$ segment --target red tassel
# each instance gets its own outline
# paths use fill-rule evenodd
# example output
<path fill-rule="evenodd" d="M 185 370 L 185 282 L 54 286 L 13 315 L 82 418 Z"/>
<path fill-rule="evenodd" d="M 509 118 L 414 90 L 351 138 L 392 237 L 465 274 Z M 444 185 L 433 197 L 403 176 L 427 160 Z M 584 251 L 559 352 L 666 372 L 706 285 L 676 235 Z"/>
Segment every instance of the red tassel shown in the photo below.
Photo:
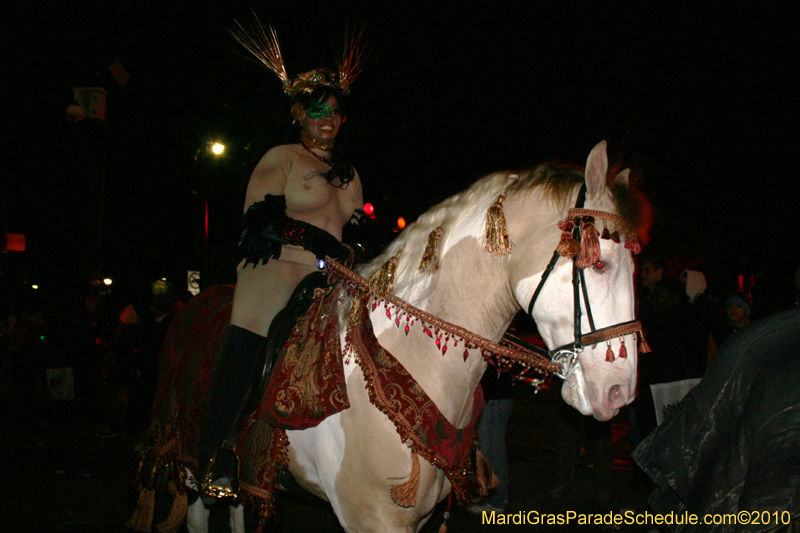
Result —
<path fill-rule="evenodd" d="M 609 230 L 608 230 L 606 221 L 605 220 L 603 221 L 604 229 L 602 233 L 601 238 L 605 240 L 610 240 L 611 236 Z"/>
<path fill-rule="evenodd" d="M 642 337 L 639 348 L 639 352 L 642 353 L 651 353 L 652 351 L 643 335 Z"/>
<path fill-rule="evenodd" d="M 581 227 L 581 235 L 580 252 L 575 264 L 580 268 L 583 269 L 593 265 L 600 260 L 599 232 L 595 226 L 593 217 L 583 217 Z"/>
<path fill-rule="evenodd" d="M 611 240 L 615 243 L 619 244 L 621 241 L 620 242 L 619 232 L 615 229 L 611 234 Z"/>
<path fill-rule="evenodd" d="M 619 351 L 619 358 L 623 359 L 627 358 L 627 350 L 625 344 L 624 338 L 621 338 L 621 347 Z"/>
<path fill-rule="evenodd" d="M 615 359 L 613 351 L 609 342 L 607 345 L 606 358 L 606 362 L 613 362 Z"/>
<path fill-rule="evenodd" d="M 573 229 L 574 225 L 573 221 L 570 219 L 566 219 L 561 221 L 558 223 L 559 230 L 560 229 L 565 232 L 569 232 Z"/>

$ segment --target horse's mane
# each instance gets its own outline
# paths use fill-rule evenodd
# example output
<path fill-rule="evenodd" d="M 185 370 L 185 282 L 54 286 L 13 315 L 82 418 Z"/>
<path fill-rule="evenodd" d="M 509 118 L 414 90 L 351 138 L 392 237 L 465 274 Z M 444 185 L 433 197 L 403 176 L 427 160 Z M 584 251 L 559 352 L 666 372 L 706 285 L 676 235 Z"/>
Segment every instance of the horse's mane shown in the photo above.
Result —
<path fill-rule="evenodd" d="M 576 187 L 584 182 L 584 170 L 578 166 L 556 163 L 545 163 L 517 172 L 506 171 L 490 174 L 478 180 L 465 190 L 435 205 L 405 229 L 403 233 L 389 245 L 383 253 L 361 269 L 362 275 L 368 277 L 378 270 L 382 264 L 402 250 L 395 277 L 396 281 L 395 294 L 412 302 L 420 295 L 427 294 L 439 276 L 420 275 L 417 270 L 430 233 L 443 224 L 442 245 L 446 242 L 451 232 L 465 219 L 478 211 L 484 216 L 487 210 L 497 199 L 500 193 L 505 193 L 507 199 L 540 189 L 544 200 L 566 213 Z M 633 233 L 644 237 L 649 227 L 649 205 L 643 195 L 633 188 L 615 183 L 618 168 L 614 167 L 608 171 L 607 184 L 612 192 L 617 212 L 623 219 L 619 227 L 620 233 Z"/>

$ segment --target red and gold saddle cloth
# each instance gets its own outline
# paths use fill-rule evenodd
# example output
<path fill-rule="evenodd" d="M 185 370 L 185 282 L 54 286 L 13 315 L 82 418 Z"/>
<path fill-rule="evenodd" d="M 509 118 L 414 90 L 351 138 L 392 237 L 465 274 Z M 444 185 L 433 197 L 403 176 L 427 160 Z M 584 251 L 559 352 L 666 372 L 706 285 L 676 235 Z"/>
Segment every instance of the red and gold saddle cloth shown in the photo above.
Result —
<path fill-rule="evenodd" d="M 148 445 L 140 457 L 140 502 L 128 525 L 135 530 L 148 532 L 154 523 L 164 533 L 178 530 L 186 503 L 183 470 L 185 466 L 196 475 L 199 435 L 199 427 L 213 370 L 230 316 L 233 291 L 231 286 L 215 286 L 204 291 L 189 303 L 173 321 L 162 351 L 159 389 L 155 399 Z M 313 427 L 329 416 L 349 407 L 343 372 L 338 310 L 340 289 L 318 289 L 310 309 L 298 322 L 280 355 L 273 375 L 258 409 L 242 421 L 236 447 L 240 460 L 240 479 L 242 490 L 259 508 L 263 516 L 272 515 L 280 470 L 287 462 L 285 430 Z M 471 470 L 471 449 L 483 400 L 480 388 L 474 393 L 472 421 L 463 429 L 454 428 L 398 360 L 378 344 L 366 313 L 362 313 L 364 318 L 353 337 L 357 360 L 366 378 L 371 402 L 392 420 L 402 440 L 412 447 L 412 468 L 408 481 L 392 488 L 392 498 L 399 506 L 410 507 L 415 504 L 419 478 L 419 455 L 445 472 L 460 502 L 467 499 L 468 474 Z M 164 490 L 174 503 L 165 507 L 166 516 L 154 516 L 153 507 L 159 480 L 164 480 Z"/>
<path fill-rule="evenodd" d="M 459 503 L 467 503 L 469 475 L 472 471 L 471 452 L 476 435 L 478 418 L 483 406 L 483 394 L 480 386 L 474 392 L 471 421 L 461 430 L 451 424 L 417 382 L 394 356 L 378 344 L 367 312 L 363 312 L 360 326 L 352 329 L 352 344 L 359 364 L 365 377 L 371 402 L 393 422 L 402 440 L 412 447 L 412 472 L 408 481 L 392 488 L 392 499 L 400 506 L 411 507 L 415 504 L 419 470 L 417 454 L 433 465 L 442 469 L 450 481 Z"/>

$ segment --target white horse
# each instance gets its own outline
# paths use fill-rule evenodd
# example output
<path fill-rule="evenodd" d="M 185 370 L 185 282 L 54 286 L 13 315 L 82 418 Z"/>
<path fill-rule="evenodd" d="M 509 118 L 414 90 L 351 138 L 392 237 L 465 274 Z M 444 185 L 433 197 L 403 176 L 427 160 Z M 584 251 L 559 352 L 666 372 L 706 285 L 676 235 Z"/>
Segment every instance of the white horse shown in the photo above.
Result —
<path fill-rule="evenodd" d="M 519 308 L 530 309 L 548 349 L 556 350 L 565 380 L 561 391 L 565 400 L 583 414 L 607 421 L 635 398 L 637 349 L 635 340 L 633 264 L 631 249 L 646 222 L 644 199 L 629 189 L 627 171 L 609 176 L 605 141 L 590 152 L 585 171 L 545 164 L 517 174 L 502 172 L 486 176 L 464 191 L 435 206 L 406 229 L 382 255 L 361 269 L 364 276 L 371 276 L 393 257 L 397 262 L 393 295 L 443 320 L 494 341 L 500 340 Z M 343 528 L 349 532 L 407 533 L 419 531 L 431 516 L 435 506 L 451 492 L 451 483 L 442 470 L 422 459 L 418 474 L 418 492 L 412 507 L 401 507 L 390 497 L 390 488 L 408 477 L 413 452 L 401 439 L 393 422 L 369 401 L 364 374 L 356 358 L 345 357 L 344 368 L 350 407 L 305 430 L 287 430 L 289 470 L 300 486 L 330 503 Z M 453 425 L 461 429 L 472 420 L 473 396 L 487 364 L 477 348 L 462 357 L 463 347 L 445 354 L 418 325 L 405 332 L 381 307 L 368 309 L 378 343 L 397 358 Z M 570 235 L 580 238 L 583 229 L 596 230 L 594 235 L 617 229 L 621 239 L 594 239 L 599 256 L 580 254 L 582 268 L 574 267 L 575 260 L 552 253 L 560 243 L 569 245 Z M 486 252 L 487 211 L 493 206 L 504 212 L 510 242 L 504 251 Z M 199 501 L 188 508 L 189 530 L 200 533 L 206 531 L 207 512 Z M 424 250 L 439 227 L 437 256 L 420 268 Z M 349 301 L 340 304 L 341 340 L 344 346 Z M 232 520 L 233 531 L 243 532 L 240 508 Z M 583 208 L 588 211 L 568 213 L 583 194 Z M 568 219 L 579 226 L 570 234 Z M 581 342 L 581 332 L 592 332 L 585 342 Z M 593 333 L 611 327 L 609 335 Z"/>

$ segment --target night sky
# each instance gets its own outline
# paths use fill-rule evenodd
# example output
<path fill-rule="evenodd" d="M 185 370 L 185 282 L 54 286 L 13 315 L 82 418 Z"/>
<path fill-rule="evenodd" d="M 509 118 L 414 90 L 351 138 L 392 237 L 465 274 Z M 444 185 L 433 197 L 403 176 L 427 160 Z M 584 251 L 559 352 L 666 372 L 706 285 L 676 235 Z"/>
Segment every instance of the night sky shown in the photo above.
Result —
<path fill-rule="evenodd" d="M 708 273 L 711 283 L 727 290 L 739 274 L 754 275 L 766 309 L 795 299 L 794 272 L 800 264 L 795 166 L 800 127 L 797 73 L 800 66 L 800 8 L 787 2 L 727 3 L 602 2 L 476 1 L 437 3 L 296 0 L 292 2 L 33 2 L 4 8 L 2 39 L 6 100 L 2 111 L 7 231 L 26 234 L 28 251 L 14 258 L 14 270 L 34 282 L 66 285 L 78 281 L 87 266 L 82 228 L 92 228 L 96 191 L 97 132 L 63 118 L 74 86 L 103 85 L 108 91 L 102 274 L 136 283 L 160 277 L 180 278 L 188 268 L 199 268 L 203 197 L 208 192 L 211 218 L 211 280 L 232 281 L 241 200 L 250 168 L 267 147 L 277 111 L 285 104 L 276 76 L 252 63 L 228 33 L 234 19 L 251 20 L 251 4 L 261 20 L 277 27 L 289 74 L 331 63 L 347 20 L 364 24 L 378 57 L 355 83 L 348 107 L 348 131 L 368 200 L 379 206 L 378 217 L 415 216 L 489 172 L 557 160 L 583 165 L 592 146 L 605 138 L 612 157 L 634 170 L 657 212 L 649 251 L 664 253 L 674 269 L 692 265 Z M 218 138 L 230 148 L 226 157 L 215 161 L 198 149 Z M 131 77 L 123 87 L 111 78 L 107 67 L 118 59 Z"/>

